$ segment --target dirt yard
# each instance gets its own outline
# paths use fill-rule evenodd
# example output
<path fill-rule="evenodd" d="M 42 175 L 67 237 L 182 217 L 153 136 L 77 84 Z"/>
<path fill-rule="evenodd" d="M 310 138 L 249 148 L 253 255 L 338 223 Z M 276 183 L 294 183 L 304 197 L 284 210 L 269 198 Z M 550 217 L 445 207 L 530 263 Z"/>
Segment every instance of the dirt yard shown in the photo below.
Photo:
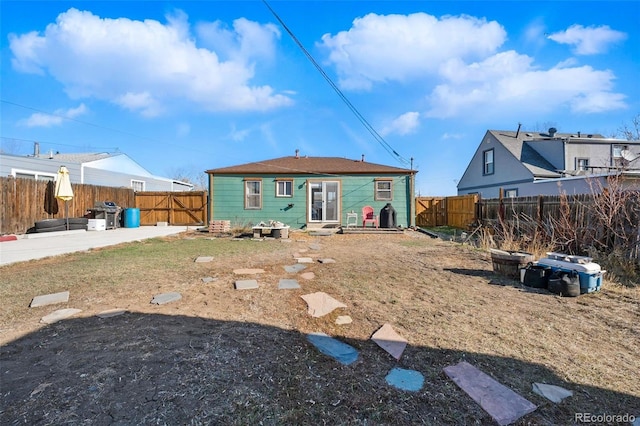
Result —
<path fill-rule="evenodd" d="M 565 299 L 494 274 L 488 252 L 409 231 L 398 235 L 351 235 L 313 236 L 292 231 L 289 240 L 241 241 L 194 233 L 2 267 L 0 271 L 0 296 L 4 305 L 0 316 L 0 424 L 58 425 L 63 424 L 121 425 L 155 424 L 294 425 L 339 424 L 492 424 L 493 420 L 443 373 L 443 368 L 465 360 L 539 406 L 515 424 L 574 424 L 576 413 L 640 416 L 640 290 L 613 285 L 605 279 L 602 292 Z M 356 348 L 360 355 L 355 363 L 345 366 L 318 351 L 305 337 L 312 332 L 324 332 Z M 386 322 L 410 342 L 398 362 L 369 338 Z M 348 305 L 320 318 L 312 318 L 301 295 L 321 291 Z M 385 377 L 393 367 L 415 370 L 424 375 L 424 386 L 417 392 L 403 391 L 387 384 Z M 533 382 L 557 385 L 572 391 L 574 395 L 557 404 L 532 392 Z M 29 309 L 33 296 L 70 290 L 69 303 Z M 42 317 L 60 308 L 77 308 L 83 311 L 72 318 L 47 325 L 39 323 Z M 154 294 L 179 291 L 181 300 L 163 305 L 150 304 Z M 314 258 L 304 271 L 289 274 L 283 267 L 296 264 L 296 257 Z M 258 290 L 234 290 L 237 279 L 257 279 Z M 280 278 L 296 279 L 302 289 L 278 290 Z M 126 314 L 100 319 L 96 314 L 114 308 L 126 309 Z M 249 276 L 233 274 L 237 268 L 261 268 L 265 273 Z M 350 315 L 352 324 L 336 325 L 337 316 Z M 198 256 L 213 256 L 212 262 L 194 262 Z M 335 263 L 320 263 L 325 258 L 335 259 Z M 312 271 L 315 277 L 301 277 Z"/>

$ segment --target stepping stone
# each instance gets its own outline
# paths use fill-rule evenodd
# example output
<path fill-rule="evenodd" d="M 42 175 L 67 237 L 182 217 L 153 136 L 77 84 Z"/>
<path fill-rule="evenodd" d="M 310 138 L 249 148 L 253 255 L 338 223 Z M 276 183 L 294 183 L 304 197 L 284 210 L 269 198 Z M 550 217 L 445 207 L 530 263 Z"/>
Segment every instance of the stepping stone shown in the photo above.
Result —
<path fill-rule="evenodd" d="M 344 325 L 349 324 L 353 322 L 352 318 L 350 316 L 346 315 L 347 316 L 338 316 L 336 319 L 335 323 L 338 325 Z"/>
<path fill-rule="evenodd" d="M 280 279 L 279 282 L 278 289 L 297 289 L 301 288 L 296 279 Z"/>
<path fill-rule="evenodd" d="M 537 407 L 533 404 L 512 390 L 498 382 L 489 376 L 468 363 L 464 361 L 456 365 L 446 367 L 443 369 L 446 374 L 450 378 L 477 403 L 501 426 L 505 426 L 515 422 L 521 417 L 534 411 Z"/>
<path fill-rule="evenodd" d="M 308 307 L 308 313 L 314 317 L 321 317 L 331 312 L 337 308 L 346 307 L 346 305 L 340 302 L 323 292 L 318 292 L 301 296 L 307 303 Z"/>
<path fill-rule="evenodd" d="M 233 270 L 233 273 L 237 275 L 251 275 L 260 274 L 265 272 L 264 269 L 260 269 L 254 268 L 255 269 L 248 268 L 244 268 L 246 269 L 237 269 Z"/>
<path fill-rule="evenodd" d="M 182 297 L 180 293 L 176 292 L 171 292 L 167 293 L 159 294 L 155 296 L 154 296 L 152 300 L 151 299 L 151 304 L 155 304 L 160 305 L 176 301 L 181 299 Z"/>
<path fill-rule="evenodd" d="M 315 278 L 315 273 L 313 272 L 307 272 L 302 274 L 301 273 L 300 277 L 307 280 L 311 280 L 311 279 Z"/>
<path fill-rule="evenodd" d="M 291 273 L 296 273 L 301 271 L 307 268 L 307 266 L 302 264 L 297 264 L 293 265 L 290 265 L 284 266 L 285 271 Z"/>
<path fill-rule="evenodd" d="M 201 279 L 203 283 L 209 283 L 217 280 L 217 278 L 211 277 L 205 277 Z"/>
<path fill-rule="evenodd" d="M 307 264 L 312 263 L 314 262 L 312 258 L 310 257 L 299 257 L 301 258 L 296 258 L 297 262 L 301 264 Z"/>
<path fill-rule="evenodd" d="M 53 304 L 64 303 L 68 302 L 69 298 L 69 291 L 64 291 L 66 292 L 62 292 L 45 295 L 42 295 L 34 297 L 31 302 L 30 307 L 37 307 L 49 305 Z"/>
<path fill-rule="evenodd" d="M 111 310 L 106 310 L 99 313 L 96 315 L 100 318 L 108 318 L 122 315 L 127 311 L 124 309 L 109 309 Z"/>
<path fill-rule="evenodd" d="M 239 280 L 235 282 L 235 289 L 238 290 L 255 289 L 259 288 L 258 284 L 256 280 Z"/>
<path fill-rule="evenodd" d="M 336 263 L 337 262 L 333 259 L 329 258 L 324 258 L 322 259 L 318 259 L 318 262 L 324 264 L 332 263 Z"/>
<path fill-rule="evenodd" d="M 558 386 L 546 384 L 538 383 L 533 383 L 533 392 L 548 399 L 549 400 L 555 403 L 560 403 L 564 399 L 568 397 L 573 396 L 573 392 Z"/>
<path fill-rule="evenodd" d="M 204 263 L 213 261 L 213 257 L 209 256 L 201 256 L 195 259 L 196 264 L 197 263 Z"/>
<path fill-rule="evenodd" d="M 309 231 L 308 235 L 309 234 L 311 236 L 320 236 L 324 237 L 326 236 L 330 236 L 334 235 L 334 232 L 330 231 Z"/>
<path fill-rule="evenodd" d="M 56 322 L 70 317 L 82 311 L 83 310 L 72 308 L 63 309 L 57 310 L 43 317 L 40 322 L 47 324 L 52 324 Z"/>
<path fill-rule="evenodd" d="M 372 335 L 371 339 L 383 349 L 393 356 L 397 360 L 399 360 L 408 342 L 408 341 L 397 333 L 390 324 L 384 324 L 381 328 Z"/>
<path fill-rule="evenodd" d="M 322 353 L 335 359 L 344 365 L 348 365 L 356 361 L 358 357 L 358 351 L 350 345 L 333 338 L 324 333 L 312 333 L 307 335 L 307 339 Z"/>
<path fill-rule="evenodd" d="M 400 389 L 408 391 L 419 391 L 422 387 L 424 383 L 424 378 L 422 374 L 417 371 L 398 368 L 393 368 L 385 378 L 388 384 Z"/>
<path fill-rule="evenodd" d="M 321 245 L 316 243 L 313 243 L 309 245 L 309 248 L 313 250 L 321 250 Z"/>

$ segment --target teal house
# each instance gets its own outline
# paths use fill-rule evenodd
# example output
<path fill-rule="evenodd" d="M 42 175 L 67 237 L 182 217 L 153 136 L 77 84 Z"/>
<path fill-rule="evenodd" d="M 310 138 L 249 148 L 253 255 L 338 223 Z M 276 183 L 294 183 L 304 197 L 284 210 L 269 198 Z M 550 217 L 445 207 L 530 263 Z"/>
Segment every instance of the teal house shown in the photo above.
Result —
<path fill-rule="evenodd" d="M 348 219 L 359 227 L 363 226 L 362 207 L 371 206 L 377 215 L 389 203 L 395 211 L 395 227 L 411 227 L 415 225 L 414 192 L 414 181 L 417 171 L 365 162 L 363 157 L 360 161 L 334 157 L 312 157 L 302 156 L 296 151 L 297 155 L 233 166 L 208 170 L 208 220 L 229 220 L 233 226 L 252 226 L 262 222 L 277 221 L 296 229 L 333 228 L 346 225 Z M 354 212 L 357 216 L 354 222 Z"/>

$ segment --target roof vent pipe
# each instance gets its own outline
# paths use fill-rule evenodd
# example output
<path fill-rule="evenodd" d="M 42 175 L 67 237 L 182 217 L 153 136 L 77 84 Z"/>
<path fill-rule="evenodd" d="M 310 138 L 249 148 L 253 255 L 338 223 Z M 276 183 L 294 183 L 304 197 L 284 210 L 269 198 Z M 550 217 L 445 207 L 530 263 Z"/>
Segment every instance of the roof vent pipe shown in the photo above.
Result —
<path fill-rule="evenodd" d="M 518 123 L 518 126 L 517 131 L 515 137 L 516 138 L 518 138 L 521 127 L 522 124 L 520 123 Z"/>
<path fill-rule="evenodd" d="M 34 157 L 38 157 L 40 153 L 40 147 L 39 142 L 34 142 Z"/>
<path fill-rule="evenodd" d="M 550 127 L 552 128 L 549 128 L 548 133 L 550 137 L 554 137 L 557 131 L 558 130 L 554 127 Z"/>
<path fill-rule="evenodd" d="M 298 159 L 299 157 L 299 149 L 296 149 L 295 152 L 295 158 Z"/>
<path fill-rule="evenodd" d="M 365 156 L 363 153 L 361 157 L 361 162 L 364 162 L 365 160 Z"/>
<path fill-rule="evenodd" d="M 582 137 L 581 136 L 581 132 L 579 130 L 577 133 L 578 138 Z"/>

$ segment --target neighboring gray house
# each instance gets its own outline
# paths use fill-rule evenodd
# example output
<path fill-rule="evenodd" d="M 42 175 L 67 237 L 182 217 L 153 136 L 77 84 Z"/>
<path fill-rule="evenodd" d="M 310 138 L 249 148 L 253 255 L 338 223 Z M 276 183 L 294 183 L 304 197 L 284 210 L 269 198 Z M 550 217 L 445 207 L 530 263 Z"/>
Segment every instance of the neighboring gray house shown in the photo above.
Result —
<path fill-rule="evenodd" d="M 55 153 L 39 154 L 37 145 L 33 155 L 23 156 L 0 154 L 0 176 L 11 176 L 21 178 L 31 178 L 39 180 L 55 180 L 59 167 L 65 165 L 69 171 L 71 183 L 113 187 L 124 187 L 131 188 L 135 191 L 190 191 L 194 188 L 192 184 L 168 178 L 155 176 L 124 154 L 120 153 L 87 153 L 65 154 Z"/>
<path fill-rule="evenodd" d="M 553 127 L 547 133 L 518 131 L 506 131 L 490 130 L 486 133 L 457 186 L 459 195 L 476 193 L 485 198 L 498 198 L 502 189 L 504 197 L 513 197 L 543 195 L 576 194 L 591 193 L 593 184 L 606 186 L 606 176 L 619 175 L 623 178 L 624 185 L 635 188 L 640 184 L 640 142 L 606 138 L 597 134 L 573 134 L 557 133 Z"/>

